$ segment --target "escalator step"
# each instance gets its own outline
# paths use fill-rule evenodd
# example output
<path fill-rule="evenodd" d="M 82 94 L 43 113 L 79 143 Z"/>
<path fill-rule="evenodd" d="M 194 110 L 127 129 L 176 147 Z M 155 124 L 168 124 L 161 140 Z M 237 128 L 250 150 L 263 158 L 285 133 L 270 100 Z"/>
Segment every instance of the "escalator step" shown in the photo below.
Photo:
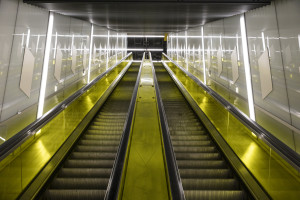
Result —
<path fill-rule="evenodd" d="M 178 160 L 219 160 L 221 159 L 221 155 L 218 153 L 175 153 L 177 161 Z"/>
<path fill-rule="evenodd" d="M 185 190 L 185 194 L 186 200 L 199 200 L 197 199 L 206 200 L 239 200 L 248 199 L 243 191 L 215 191 L 197 190 Z"/>
<path fill-rule="evenodd" d="M 91 124 L 95 125 L 103 127 L 102 126 L 104 127 L 109 126 L 124 126 L 124 122 L 123 121 L 119 122 L 120 121 L 116 122 L 118 121 L 103 122 L 96 121 Z"/>
<path fill-rule="evenodd" d="M 193 161 L 187 160 L 178 160 L 177 162 L 179 169 L 226 169 L 227 167 L 225 162 L 223 161 L 199 161 L 191 160 Z"/>
<path fill-rule="evenodd" d="M 97 134 L 87 133 L 89 134 L 85 134 L 82 138 L 82 139 L 91 140 L 116 140 L 118 141 L 120 139 L 121 135 L 119 134 L 105 134 L 107 135 L 101 134 Z"/>
<path fill-rule="evenodd" d="M 82 145 L 78 145 L 75 147 L 75 151 L 80 152 L 116 152 L 118 148 L 118 146 L 88 146 Z"/>
<path fill-rule="evenodd" d="M 55 178 L 51 184 L 50 188 L 53 189 L 101 189 L 105 190 L 107 187 L 107 186 L 109 179 L 107 178 Z"/>
<path fill-rule="evenodd" d="M 185 179 L 181 179 L 182 181 L 183 188 L 187 190 L 238 190 L 239 188 L 239 184 L 237 180 L 233 179 L 189 179 L 183 178 Z"/>
<path fill-rule="evenodd" d="M 73 160 L 69 159 L 64 163 L 64 167 L 69 168 L 112 168 L 114 161 L 115 160 Z"/>
<path fill-rule="evenodd" d="M 195 146 L 211 146 L 214 144 L 210 141 L 173 141 L 173 146 L 189 146 L 189 147 L 193 146 L 197 147 Z"/>
<path fill-rule="evenodd" d="M 105 194 L 106 190 L 58 190 L 50 189 L 45 192 L 45 199 L 50 200 L 80 200 L 84 199 L 95 200 L 104 199 Z"/>
<path fill-rule="evenodd" d="M 100 130 L 98 129 L 108 131 L 114 131 L 119 132 L 123 130 L 124 126 L 107 126 L 103 127 L 105 126 L 91 125 L 89 128 L 89 130 Z"/>
<path fill-rule="evenodd" d="M 111 173 L 111 168 L 73 168 L 63 168 L 59 171 L 58 176 L 59 177 L 78 178 L 83 178 L 81 177 L 90 178 L 109 178 Z"/>
<path fill-rule="evenodd" d="M 185 135 L 171 135 L 172 142 L 173 141 L 196 141 L 194 140 L 200 141 L 209 140 L 209 137 L 206 135 L 189 135 L 191 136 Z"/>
<path fill-rule="evenodd" d="M 207 134 L 205 130 L 195 131 L 189 131 L 189 132 L 182 130 L 173 130 L 171 131 L 170 129 L 170 134 L 174 136 L 176 135 L 185 136 L 192 135 L 190 136 L 195 135 L 205 135 Z"/>
<path fill-rule="evenodd" d="M 195 147 L 183 146 L 173 146 L 173 148 L 176 154 L 178 152 L 189 153 L 187 152 L 194 153 L 201 153 L 205 152 L 208 153 L 212 153 L 217 152 L 216 149 L 216 147 L 212 146 Z"/>
<path fill-rule="evenodd" d="M 114 153 L 106 152 L 72 152 L 69 158 L 74 159 L 101 159 L 108 160 L 112 159 L 114 160 L 116 155 L 115 151 Z"/>
<path fill-rule="evenodd" d="M 198 178 L 196 179 L 205 178 L 232 178 L 232 174 L 230 170 L 228 169 L 180 169 L 180 174 L 181 178 Z"/>
<path fill-rule="evenodd" d="M 109 146 L 114 145 L 119 145 L 119 140 L 99 140 L 101 141 L 97 140 L 80 140 L 78 144 L 83 145 L 93 145 L 95 146 L 100 145 L 98 146 L 102 145 L 106 146 L 105 145 Z"/>
<path fill-rule="evenodd" d="M 96 130 L 88 130 L 84 135 L 82 138 L 89 139 L 98 140 L 98 139 L 102 140 L 104 139 L 106 140 L 112 138 L 110 139 L 114 139 L 120 137 L 120 132 L 112 131 Z"/>

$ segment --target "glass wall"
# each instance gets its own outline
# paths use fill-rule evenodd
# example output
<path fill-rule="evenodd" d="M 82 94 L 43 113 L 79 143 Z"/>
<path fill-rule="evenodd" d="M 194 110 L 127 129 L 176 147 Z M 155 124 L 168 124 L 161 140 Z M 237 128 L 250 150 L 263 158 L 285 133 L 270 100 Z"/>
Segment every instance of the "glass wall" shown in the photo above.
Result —
<path fill-rule="evenodd" d="M 300 5 L 300 2 L 296 0 L 287 1 L 281 0 L 275 0 L 271 5 L 259 8 L 245 13 L 245 17 L 248 46 L 254 103 L 256 121 L 275 136 L 295 151 L 300 152 L 300 105 L 298 101 L 300 97 L 299 89 L 300 85 L 300 56 L 298 55 L 300 51 L 300 29 L 298 21 L 300 15 L 297 9 Z M 205 24 L 203 27 L 204 31 L 204 53 L 206 68 L 207 85 L 219 94 L 226 100 L 246 114 L 249 115 L 246 83 L 240 22 L 240 15 L 235 16 Z M 187 69 L 203 82 L 203 62 L 196 50 L 201 44 L 201 27 L 199 27 L 176 33 L 170 34 L 169 41 L 169 55 L 182 66 Z"/>
<path fill-rule="evenodd" d="M 30 5 L 26 4 L 21 0 L 2 0 L 0 3 L 0 42 L 1 46 L 0 51 L 0 145 L 31 123 L 36 119 L 40 93 L 46 43 L 46 36 L 48 28 L 49 11 Z M 91 80 L 95 78 L 112 66 L 126 55 L 126 38 L 124 33 L 117 33 L 98 26 L 94 26 L 94 32 L 92 35 L 94 42 L 90 47 L 92 25 L 88 22 L 83 21 L 69 17 L 54 13 L 53 27 L 46 84 L 45 102 L 43 112 L 45 113 L 87 84 L 89 64 L 90 62 Z M 88 61 L 91 53 L 91 62 Z"/>

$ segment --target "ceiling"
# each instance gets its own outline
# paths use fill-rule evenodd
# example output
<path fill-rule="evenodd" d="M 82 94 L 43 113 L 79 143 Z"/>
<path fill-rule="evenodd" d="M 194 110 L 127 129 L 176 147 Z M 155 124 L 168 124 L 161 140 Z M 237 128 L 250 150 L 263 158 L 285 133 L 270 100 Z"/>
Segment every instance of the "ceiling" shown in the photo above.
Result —
<path fill-rule="evenodd" d="M 130 34 L 161 34 L 171 32 L 176 32 L 199 26 L 208 22 L 242 13 L 255 8 L 269 4 L 271 0 L 160 0 L 141 0 L 137 1 L 131 0 L 61 0 L 24 0 L 24 2 L 36 5 L 58 13 L 89 21 L 97 25 L 106 27 L 113 30 L 123 32 Z"/>

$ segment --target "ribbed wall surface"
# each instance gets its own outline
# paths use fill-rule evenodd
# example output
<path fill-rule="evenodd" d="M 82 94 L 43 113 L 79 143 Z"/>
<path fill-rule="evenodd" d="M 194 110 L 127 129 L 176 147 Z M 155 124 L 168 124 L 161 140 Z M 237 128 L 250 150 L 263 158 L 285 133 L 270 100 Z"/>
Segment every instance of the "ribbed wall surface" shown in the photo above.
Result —
<path fill-rule="evenodd" d="M 56 175 L 49 185 L 46 191 L 42 196 L 41 199 L 69 199 L 73 200 L 80 199 L 104 199 L 105 194 L 115 158 L 123 131 L 124 126 L 134 86 L 136 81 L 139 64 L 132 64 L 128 71 L 102 107 L 87 130 L 84 132 L 67 159 L 64 162 Z"/>

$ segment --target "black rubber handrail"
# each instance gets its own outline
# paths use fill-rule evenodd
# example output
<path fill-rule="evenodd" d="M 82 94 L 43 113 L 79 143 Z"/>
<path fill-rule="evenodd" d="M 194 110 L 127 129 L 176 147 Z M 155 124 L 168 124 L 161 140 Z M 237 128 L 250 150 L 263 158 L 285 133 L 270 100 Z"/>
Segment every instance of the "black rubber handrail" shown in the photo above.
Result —
<path fill-rule="evenodd" d="M 154 83 L 155 87 L 157 101 L 159 114 L 162 133 L 163 137 L 163 141 L 166 159 L 168 171 L 170 186 L 172 198 L 174 200 L 185 200 L 185 198 L 182 184 L 174 152 L 170 136 L 170 133 L 164 108 L 160 93 L 158 82 L 156 77 L 155 70 L 153 65 L 151 53 L 149 51 L 149 55 L 152 67 Z"/>
<path fill-rule="evenodd" d="M 52 119 L 62 111 L 70 104 L 84 93 L 94 85 L 102 78 L 117 66 L 125 60 L 131 55 L 132 55 L 132 52 L 131 52 L 109 69 L 100 75 L 92 81 L 79 90 L 50 110 L 45 114 L 41 117 L 36 120 L 9 139 L 3 143 L 0 147 L 0 161 L 2 160 L 8 155 L 25 142 L 28 138 L 45 125 Z"/>
<path fill-rule="evenodd" d="M 139 80 L 140 80 L 143 63 L 145 56 L 145 52 L 142 60 L 139 70 L 133 93 L 125 122 L 122 136 L 114 164 L 108 185 L 105 197 L 104 199 L 107 200 L 116 200 L 118 199 L 119 189 L 122 177 L 126 156 L 128 144 L 130 136 L 131 128 L 133 119 L 137 96 L 139 84 Z"/>
<path fill-rule="evenodd" d="M 170 57 L 163 53 L 163 55 L 186 74 L 215 99 L 219 102 L 229 111 L 237 118 L 248 128 L 262 140 L 267 144 L 280 155 L 297 170 L 299 171 L 300 169 L 300 155 L 273 135 L 268 131 L 262 127 L 257 123 L 251 119 L 245 114 L 238 109 L 227 101 L 221 96 L 214 91 L 203 83 L 196 77 L 181 66 L 176 62 L 170 58 Z"/>

